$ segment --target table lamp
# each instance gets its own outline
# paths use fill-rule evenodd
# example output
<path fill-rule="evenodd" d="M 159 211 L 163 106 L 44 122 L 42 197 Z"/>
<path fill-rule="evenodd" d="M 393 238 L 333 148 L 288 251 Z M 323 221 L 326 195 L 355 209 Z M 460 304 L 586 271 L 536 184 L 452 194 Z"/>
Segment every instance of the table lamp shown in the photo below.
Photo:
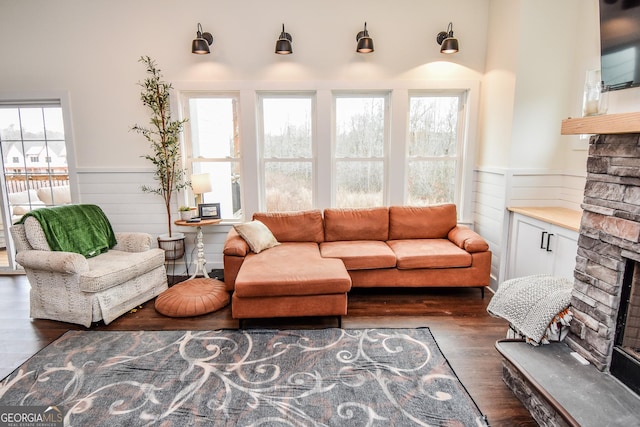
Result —
<path fill-rule="evenodd" d="M 195 174 L 191 175 L 191 187 L 195 196 L 196 206 L 203 203 L 203 194 L 212 191 L 211 179 L 211 175 L 208 173 L 203 173 L 199 174 Z"/>

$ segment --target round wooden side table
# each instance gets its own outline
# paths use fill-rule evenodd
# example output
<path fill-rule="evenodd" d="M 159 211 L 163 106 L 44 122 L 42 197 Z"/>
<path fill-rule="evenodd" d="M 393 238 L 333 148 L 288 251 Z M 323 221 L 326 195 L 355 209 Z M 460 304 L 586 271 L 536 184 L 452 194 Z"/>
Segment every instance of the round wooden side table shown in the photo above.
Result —
<path fill-rule="evenodd" d="M 178 220 L 173 223 L 178 226 L 197 227 L 196 236 L 197 258 L 193 262 L 195 266 L 195 271 L 189 279 L 195 279 L 201 271 L 205 278 L 209 278 L 205 268 L 206 260 L 204 254 L 204 248 L 202 228 L 204 226 L 219 224 L 222 219 L 202 219 L 197 222 L 189 222 L 185 220 Z"/>

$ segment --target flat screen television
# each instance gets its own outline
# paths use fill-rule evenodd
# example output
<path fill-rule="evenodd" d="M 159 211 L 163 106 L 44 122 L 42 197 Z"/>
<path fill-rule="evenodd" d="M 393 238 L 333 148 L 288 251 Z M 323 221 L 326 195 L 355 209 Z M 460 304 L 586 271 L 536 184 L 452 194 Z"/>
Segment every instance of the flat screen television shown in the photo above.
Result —
<path fill-rule="evenodd" d="M 624 89 L 640 85 L 640 0 L 599 0 L 600 14 L 601 62 L 601 76 L 605 86 L 609 86 L 610 90 Z"/>

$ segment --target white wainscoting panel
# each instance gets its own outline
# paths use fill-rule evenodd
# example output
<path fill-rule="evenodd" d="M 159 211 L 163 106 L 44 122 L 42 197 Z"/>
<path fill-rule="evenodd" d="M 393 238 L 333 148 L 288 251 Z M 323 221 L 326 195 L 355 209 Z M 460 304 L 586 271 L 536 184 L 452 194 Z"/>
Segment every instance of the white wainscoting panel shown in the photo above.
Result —
<path fill-rule="evenodd" d="M 475 220 L 474 229 L 487 241 L 492 252 L 491 279 L 491 289 L 497 289 L 500 277 L 502 254 L 504 249 L 503 240 L 503 223 L 505 215 L 505 191 L 506 175 L 503 170 L 476 170 L 474 174 L 474 214 Z"/>
<path fill-rule="evenodd" d="M 504 168 L 478 168 L 474 174 L 474 210 L 475 220 L 474 229 L 487 240 L 493 253 L 491 276 L 491 288 L 495 290 L 506 275 L 509 235 L 509 213 L 506 207 L 513 206 L 556 206 L 579 210 L 583 198 L 586 173 L 578 172 L 563 172 L 544 170 L 512 170 Z"/>
<path fill-rule="evenodd" d="M 92 170 L 84 169 L 78 171 L 79 203 L 95 204 L 101 207 L 111 222 L 114 231 L 127 232 L 139 231 L 148 233 L 155 237 L 168 231 L 166 211 L 163 199 L 158 195 L 142 192 L 141 185 L 155 186 L 152 169 L 144 170 Z M 207 271 L 213 269 L 223 268 L 223 262 L 222 251 L 226 235 L 231 226 L 228 223 L 203 227 L 206 264 Z M 178 227 L 172 224 L 172 231 L 185 233 L 186 256 L 189 263 L 196 257 L 195 241 L 196 229 L 191 227 Z M 178 194 L 172 205 L 172 222 L 179 219 L 178 204 L 184 204 L 176 201 L 182 196 Z M 185 273 L 184 260 L 177 260 L 175 264 L 176 275 Z M 193 273 L 193 266 L 189 264 L 189 272 Z M 166 267 L 173 269 L 173 262 Z"/>

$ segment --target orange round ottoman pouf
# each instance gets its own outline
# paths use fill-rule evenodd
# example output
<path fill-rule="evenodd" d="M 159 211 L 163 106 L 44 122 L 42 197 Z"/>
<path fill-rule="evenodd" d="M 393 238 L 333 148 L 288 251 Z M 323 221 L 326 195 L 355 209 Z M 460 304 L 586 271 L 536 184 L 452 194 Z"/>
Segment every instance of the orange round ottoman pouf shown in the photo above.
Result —
<path fill-rule="evenodd" d="M 224 283 L 216 279 L 196 278 L 176 284 L 160 294 L 156 299 L 155 304 L 155 309 L 160 313 L 166 316 L 173 317 L 189 317 L 201 315 L 215 311 L 227 305 L 230 300 L 229 292 L 227 292 Z"/>

